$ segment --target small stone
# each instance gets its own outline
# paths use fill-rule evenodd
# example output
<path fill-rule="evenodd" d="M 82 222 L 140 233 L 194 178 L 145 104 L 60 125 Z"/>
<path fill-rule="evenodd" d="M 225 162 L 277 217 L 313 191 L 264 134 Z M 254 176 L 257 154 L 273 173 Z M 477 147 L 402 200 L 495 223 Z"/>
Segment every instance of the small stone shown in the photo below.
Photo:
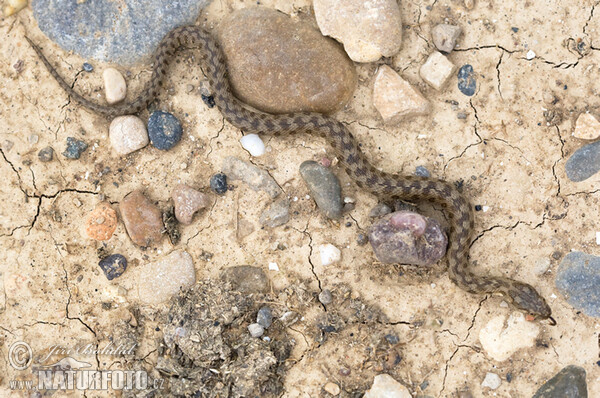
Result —
<path fill-rule="evenodd" d="M 90 73 L 92 72 L 94 68 L 93 67 L 90 63 L 84 62 L 82 66 L 83 70 L 86 72 Z"/>
<path fill-rule="evenodd" d="M 196 282 L 196 278 L 194 266 L 191 256 L 186 252 L 181 250 L 177 250 L 157 261 L 147 264 L 141 268 L 138 283 L 138 289 L 140 300 L 147 304 L 158 304 L 167 300 L 181 290 L 191 286 Z"/>
<path fill-rule="evenodd" d="M 264 330 L 263 326 L 262 326 L 257 323 L 253 323 L 253 324 L 248 325 L 248 330 L 251 336 L 257 338 L 263 335 L 264 334 Z"/>
<path fill-rule="evenodd" d="M 209 95 L 201 94 L 201 98 L 203 101 L 209 108 L 213 108 L 216 104 L 215 105 L 214 97 L 211 95 Z"/>
<path fill-rule="evenodd" d="M 373 62 L 379 60 L 382 56 L 389 57 L 393 56 L 399 51 L 402 41 L 402 20 L 399 6 L 395 0 L 380 0 L 376 1 L 350 0 L 343 1 L 333 0 L 313 0 L 313 6 L 317 23 L 323 35 L 332 37 L 341 42 L 350 58 L 356 62 Z"/>
<path fill-rule="evenodd" d="M 240 139 L 240 142 L 243 148 L 249 152 L 251 156 L 256 157 L 262 156 L 265 152 L 265 146 L 263 142 L 260 137 L 256 134 L 247 134 Z"/>
<path fill-rule="evenodd" d="M 394 345 L 399 343 L 399 338 L 397 335 L 393 334 L 388 334 L 384 336 L 385 340 L 390 344 Z"/>
<path fill-rule="evenodd" d="M 318 296 L 320 302 L 325 305 L 332 303 L 333 299 L 331 291 L 329 289 L 325 289 L 321 291 Z"/>
<path fill-rule="evenodd" d="M 4 140 L 2 144 L 2 147 L 4 151 L 9 152 L 13 148 L 14 144 L 15 143 L 9 140 Z"/>
<path fill-rule="evenodd" d="M 457 119 L 461 120 L 465 120 L 467 118 L 467 114 L 464 112 L 458 112 L 457 115 Z"/>
<path fill-rule="evenodd" d="M 470 96 L 474 96 L 476 89 L 476 80 L 472 65 L 466 64 L 461 67 L 458 72 L 458 87 L 461 92 L 465 95 Z"/>
<path fill-rule="evenodd" d="M 264 329 L 268 329 L 271 325 L 272 324 L 273 316 L 271 309 L 268 307 L 261 307 L 258 312 L 257 315 L 257 323 L 263 327 Z"/>
<path fill-rule="evenodd" d="M 576 309 L 582 311 L 587 315 L 593 317 L 600 318 L 600 257 L 577 251 L 573 252 L 569 252 L 562 260 L 558 267 L 555 282 L 556 287 L 565 298 L 568 303 Z"/>
<path fill-rule="evenodd" d="M 162 237 L 163 224 L 161 212 L 141 191 L 137 190 L 131 192 L 123 198 L 120 204 L 120 212 L 127 231 L 132 241 L 139 246 L 146 247 L 159 242 Z"/>
<path fill-rule="evenodd" d="M 28 138 L 28 142 L 33 145 L 35 145 L 39 140 L 39 136 L 35 134 L 30 134 Z"/>
<path fill-rule="evenodd" d="M 127 268 L 127 260 L 123 255 L 119 254 L 112 254 L 100 260 L 99 265 L 104 273 L 108 280 L 112 280 L 120 276 L 124 273 Z"/>
<path fill-rule="evenodd" d="M 332 219 L 338 219 L 342 216 L 343 204 L 341 194 L 341 186 L 338 178 L 329 168 L 325 167 L 314 161 L 305 161 L 300 166 L 300 173 L 308 187 L 312 197 L 323 214 Z"/>
<path fill-rule="evenodd" d="M 470 10 L 474 8 L 475 2 L 475 0 L 464 0 L 464 4 L 466 9 Z"/>
<path fill-rule="evenodd" d="M 188 225 L 192 223 L 193 216 L 197 211 L 206 207 L 211 203 L 208 197 L 202 193 L 184 184 L 178 184 L 172 192 L 172 197 L 174 204 L 176 218 L 180 223 Z"/>
<path fill-rule="evenodd" d="M 226 282 L 231 283 L 233 289 L 237 290 L 242 293 L 248 294 L 266 292 L 269 286 L 269 280 L 263 271 L 259 268 L 246 265 L 241 266 L 235 266 L 227 268 L 223 271 L 221 277 Z"/>
<path fill-rule="evenodd" d="M 509 316 L 507 320 L 505 315 L 498 316 L 491 319 L 479 332 L 479 339 L 483 348 L 488 355 L 496 361 L 503 361 L 508 359 L 515 353 L 529 347 L 533 346 L 539 333 L 539 328 L 535 323 L 527 321 L 522 313 L 515 312 Z"/>
<path fill-rule="evenodd" d="M 183 132 L 182 126 L 177 118 L 170 113 L 162 111 L 154 111 L 150 116 L 148 122 L 148 135 L 151 145 L 161 150 L 168 150 L 174 147 L 181 139 Z"/>
<path fill-rule="evenodd" d="M 536 53 L 532 50 L 529 50 L 526 54 L 526 58 L 527 60 L 531 60 L 535 58 L 536 57 Z"/>
<path fill-rule="evenodd" d="M 331 244 L 325 244 L 319 246 L 319 250 L 321 262 L 322 266 L 327 266 L 340 261 L 341 257 L 341 252 L 338 248 Z"/>
<path fill-rule="evenodd" d="M 88 148 L 88 144 L 81 140 L 79 140 L 73 137 L 67 137 L 67 145 L 66 150 L 62 153 L 66 158 L 71 159 L 79 159 L 82 152 Z"/>
<path fill-rule="evenodd" d="M 373 384 L 370 390 L 369 390 L 364 394 L 363 398 L 411 398 L 412 396 L 407 388 L 389 375 L 385 374 L 380 374 L 374 377 Z"/>
<path fill-rule="evenodd" d="M 126 98 L 126 84 L 125 80 L 122 75 L 119 71 L 113 68 L 106 68 L 103 73 L 103 78 L 105 90 L 105 94 L 108 104 L 114 104 L 119 102 Z"/>
<path fill-rule="evenodd" d="M 574 182 L 580 182 L 585 180 L 597 173 L 600 169 L 600 141 L 596 141 L 596 142 L 585 145 L 574 152 L 565 163 L 565 169 L 567 177 Z"/>
<path fill-rule="evenodd" d="M 328 393 L 334 396 L 336 396 L 340 394 L 341 390 L 337 383 L 329 382 L 323 386 L 323 390 Z"/>
<path fill-rule="evenodd" d="M 369 215 L 370 218 L 379 218 L 391 213 L 392 209 L 386 204 L 380 202 L 371 209 Z"/>
<path fill-rule="evenodd" d="M 363 246 L 367 244 L 368 242 L 368 237 L 366 234 L 360 233 L 359 233 L 357 237 L 357 243 L 359 246 Z"/>
<path fill-rule="evenodd" d="M 485 378 L 481 384 L 482 388 L 489 388 L 493 390 L 497 389 L 501 384 L 501 378 L 496 374 L 491 372 L 487 372 Z"/>
<path fill-rule="evenodd" d="M 272 228 L 286 224 L 289 220 L 289 208 L 290 204 L 288 198 L 280 198 L 274 202 L 265 210 L 261 214 L 259 220 L 261 224 Z"/>
<path fill-rule="evenodd" d="M 220 195 L 224 194 L 228 189 L 227 182 L 227 178 L 226 174 L 218 173 L 213 175 L 210 179 L 210 186 L 212 190 L 216 193 Z"/>
<path fill-rule="evenodd" d="M 431 107 L 430 103 L 415 89 L 406 81 L 396 73 L 393 69 L 386 65 L 381 65 L 376 76 L 373 91 L 373 99 L 374 105 L 383 118 L 384 122 L 392 124 L 408 117 L 429 114 Z"/>
<path fill-rule="evenodd" d="M 427 83 L 437 90 L 440 90 L 445 84 L 455 70 L 455 65 L 451 62 L 443 55 L 437 51 L 432 53 L 424 64 L 420 67 L 420 75 L 423 79 Z"/>
<path fill-rule="evenodd" d="M 144 147 L 149 143 L 148 135 L 145 124 L 139 117 L 132 115 L 116 117 L 111 123 L 109 129 L 109 137 L 111 145 L 117 154 L 122 155 L 126 155 Z"/>
<path fill-rule="evenodd" d="M 233 180 L 241 180 L 250 186 L 253 190 L 257 191 L 262 190 L 271 196 L 271 198 L 275 198 L 282 192 L 281 189 L 276 182 L 266 171 L 259 168 L 248 162 L 246 162 L 234 157 L 226 157 L 223 163 L 222 170 L 227 176 Z"/>
<path fill-rule="evenodd" d="M 511 27 L 511 30 L 515 33 L 517 33 L 519 30 L 519 28 L 517 27 Z"/>
<path fill-rule="evenodd" d="M 556 398 L 560 397 L 577 398 L 588 398 L 588 392 L 586 380 L 586 372 L 584 368 L 573 365 L 569 365 L 564 368 L 539 388 L 532 398 Z"/>
<path fill-rule="evenodd" d="M 428 169 L 423 166 L 417 166 L 415 170 L 415 174 L 416 176 L 429 178 L 431 176 L 429 171 L 428 170 Z"/>
<path fill-rule="evenodd" d="M 97 205 L 95 209 L 88 214 L 86 220 L 86 234 L 92 239 L 103 241 L 110 239 L 117 227 L 117 214 L 115 210 L 113 210 L 109 204 L 105 202 L 102 202 Z"/>
<path fill-rule="evenodd" d="M 431 32 L 433 41 L 436 48 L 440 51 L 446 53 L 450 53 L 456 46 L 456 42 L 458 38 L 462 32 L 462 29 L 458 26 L 446 24 L 438 24 L 433 28 Z"/>
<path fill-rule="evenodd" d="M 378 260 L 383 263 L 397 263 L 427 266 L 435 264 L 444 256 L 447 244 L 447 238 L 439 223 L 435 220 L 410 211 L 398 211 L 385 216 L 372 225 L 369 234 L 369 240 Z"/>
<path fill-rule="evenodd" d="M 53 148 L 48 146 L 42 149 L 38 152 L 38 157 L 41 162 L 48 162 L 52 161 L 54 152 Z"/>
<path fill-rule="evenodd" d="M 600 122 L 591 114 L 587 113 L 583 113 L 577 119 L 575 128 L 573 132 L 573 136 L 580 139 L 589 140 L 593 140 L 597 139 L 600 135 Z"/>

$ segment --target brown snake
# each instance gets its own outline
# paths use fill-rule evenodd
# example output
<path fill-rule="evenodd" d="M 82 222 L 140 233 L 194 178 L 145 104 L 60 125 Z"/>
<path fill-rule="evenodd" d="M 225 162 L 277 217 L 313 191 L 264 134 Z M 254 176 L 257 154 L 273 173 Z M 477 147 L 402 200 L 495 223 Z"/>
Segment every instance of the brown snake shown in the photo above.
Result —
<path fill-rule="evenodd" d="M 109 116 L 114 116 L 139 113 L 157 95 L 162 86 L 168 64 L 181 46 L 199 46 L 216 105 L 227 120 L 234 126 L 246 132 L 270 134 L 276 136 L 295 133 L 309 133 L 325 138 L 333 148 L 347 174 L 354 179 L 357 185 L 381 198 L 401 198 L 405 200 L 429 200 L 441 204 L 448 212 L 451 218 L 451 238 L 447 252 L 450 279 L 461 288 L 471 293 L 501 293 L 517 308 L 539 319 L 549 319 L 553 322 L 550 308 L 542 296 L 530 285 L 507 278 L 477 275 L 469 269 L 468 254 L 474 222 L 471 206 L 452 183 L 437 179 L 413 176 L 394 175 L 376 170 L 365 157 L 351 132 L 341 122 L 319 113 L 266 114 L 247 109 L 233 94 L 227 76 L 227 68 L 223 54 L 217 43 L 208 32 L 196 26 L 185 26 L 174 29 L 166 35 L 155 52 L 152 77 L 140 95 L 133 102 L 110 106 L 93 103 L 75 92 L 64 80 L 41 52 L 40 48 L 27 38 L 29 42 L 50 73 L 67 93 L 78 103 L 95 112 Z"/>

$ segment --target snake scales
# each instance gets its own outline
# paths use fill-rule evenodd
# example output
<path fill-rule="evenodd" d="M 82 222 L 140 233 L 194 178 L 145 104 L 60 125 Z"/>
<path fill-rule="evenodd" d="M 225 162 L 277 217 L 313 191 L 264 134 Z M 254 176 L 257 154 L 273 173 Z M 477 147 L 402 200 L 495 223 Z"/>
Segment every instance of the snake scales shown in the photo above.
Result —
<path fill-rule="evenodd" d="M 507 278 L 484 276 L 473 273 L 469 268 L 468 255 L 474 222 L 470 204 L 451 183 L 437 179 L 412 176 L 394 175 L 376 170 L 365 157 L 351 132 L 341 122 L 319 113 L 299 113 L 275 115 L 262 113 L 247 109 L 233 94 L 228 80 L 225 59 L 218 45 L 209 33 L 196 26 L 185 26 L 174 29 L 166 35 L 155 52 L 152 76 L 142 92 L 133 102 L 110 106 L 93 103 L 75 92 L 64 80 L 41 52 L 40 48 L 27 38 L 30 44 L 51 74 L 61 86 L 76 102 L 93 111 L 108 116 L 114 116 L 137 113 L 146 107 L 149 102 L 155 98 L 162 86 L 168 66 L 180 46 L 199 46 L 202 60 L 214 95 L 215 104 L 232 125 L 247 132 L 271 134 L 275 136 L 297 133 L 315 134 L 326 139 L 334 149 L 347 174 L 361 187 L 381 198 L 401 198 L 407 200 L 429 200 L 441 204 L 450 214 L 452 226 L 447 254 L 450 279 L 461 288 L 471 293 L 501 293 L 517 308 L 538 319 L 551 319 L 551 310 L 542 296 L 530 285 Z"/>

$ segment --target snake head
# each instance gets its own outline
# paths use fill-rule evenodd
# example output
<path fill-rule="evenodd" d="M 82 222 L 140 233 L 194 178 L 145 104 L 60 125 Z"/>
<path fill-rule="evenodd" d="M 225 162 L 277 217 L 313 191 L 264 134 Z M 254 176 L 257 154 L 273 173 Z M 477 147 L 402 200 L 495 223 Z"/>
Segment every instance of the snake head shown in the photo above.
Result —
<path fill-rule="evenodd" d="M 542 296 L 531 286 L 525 283 L 512 281 L 510 288 L 506 292 L 508 297 L 514 306 L 537 319 L 551 319 L 551 309 Z"/>

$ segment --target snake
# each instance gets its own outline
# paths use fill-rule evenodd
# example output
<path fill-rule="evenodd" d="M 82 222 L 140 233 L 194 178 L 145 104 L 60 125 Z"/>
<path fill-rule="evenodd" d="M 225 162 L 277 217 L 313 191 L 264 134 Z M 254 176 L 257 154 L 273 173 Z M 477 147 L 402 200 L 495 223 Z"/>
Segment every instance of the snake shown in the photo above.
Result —
<path fill-rule="evenodd" d="M 228 122 L 235 127 L 245 132 L 281 136 L 303 133 L 323 137 L 333 149 L 341 166 L 358 187 L 372 193 L 381 200 L 431 201 L 440 205 L 447 214 L 450 221 L 449 241 L 446 253 L 449 278 L 460 288 L 472 294 L 501 294 L 518 310 L 525 312 L 532 319 L 549 319 L 552 324 L 557 324 L 551 316 L 551 309 L 542 296 L 529 284 L 504 277 L 477 274 L 470 268 L 469 253 L 474 227 L 474 216 L 470 203 L 461 193 L 455 184 L 441 179 L 420 176 L 391 174 L 377 169 L 369 162 L 352 133 L 342 122 L 324 114 L 313 112 L 302 112 L 278 114 L 263 113 L 248 107 L 235 96 L 228 78 L 226 59 L 218 43 L 209 32 L 197 26 L 179 26 L 167 33 L 154 52 L 152 75 L 135 100 L 119 104 L 109 105 L 98 104 L 85 98 L 74 90 L 61 76 L 44 55 L 39 46 L 25 37 L 48 71 L 73 100 L 89 110 L 109 117 L 136 114 L 145 109 L 161 90 L 169 64 L 181 47 L 199 48 L 203 67 L 213 94 L 214 103 Z"/>

